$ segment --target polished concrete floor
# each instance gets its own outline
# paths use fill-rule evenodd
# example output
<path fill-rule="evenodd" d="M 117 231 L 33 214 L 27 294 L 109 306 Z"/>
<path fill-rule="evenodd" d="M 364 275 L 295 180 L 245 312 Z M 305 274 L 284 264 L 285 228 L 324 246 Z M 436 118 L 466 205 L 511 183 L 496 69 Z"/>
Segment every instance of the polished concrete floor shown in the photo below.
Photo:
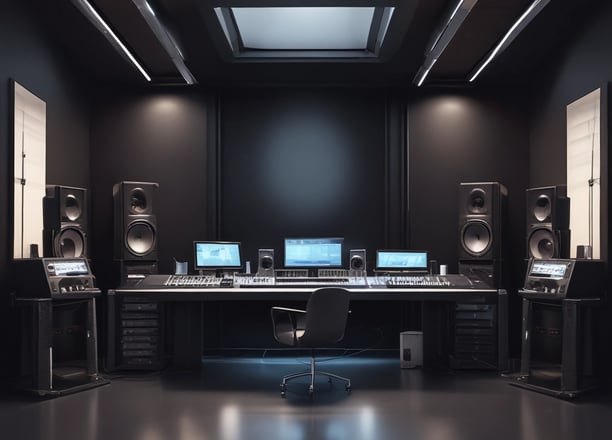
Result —
<path fill-rule="evenodd" d="M 586 394 L 570 402 L 508 385 L 509 379 L 492 372 L 457 372 L 441 374 L 424 374 L 420 369 L 402 370 L 396 358 L 353 357 L 327 361 L 319 367 L 352 378 L 353 391 L 347 394 L 341 384 L 328 384 L 324 378 L 317 382 L 314 396 L 309 399 L 306 379 L 290 382 L 285 400 L 279 396 L 279 382 L 282 375 L 305 367 L 306 358 L 239 357 L 235 358 L 205 358 L 199 372 L 166 371 L 158 373 L 111 375 L 111 384 L 68 395 L 49 399 L 36 398 L 22 392 L 2 393 L 0 401 L 0 437 L 5 439 L 86 440 L 187 440 L 204 439 L 227 440 L 249 439 L 282 440 L 317 439 L 383 440 L 387 439 L 488 440 L 527 440 L 612 439 L 612 396 L 601 391 Z"/>

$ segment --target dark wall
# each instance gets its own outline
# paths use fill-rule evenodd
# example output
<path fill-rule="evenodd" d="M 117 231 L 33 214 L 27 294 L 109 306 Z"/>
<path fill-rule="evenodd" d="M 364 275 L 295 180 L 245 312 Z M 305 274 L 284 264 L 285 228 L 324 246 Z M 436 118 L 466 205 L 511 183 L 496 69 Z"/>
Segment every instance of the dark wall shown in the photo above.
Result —
<path fill-rule="evenodd" d="M 385 247 L 386 126 L 386 90 L 368 89 L 305 89 L 238 89 L 226 91 L 223 96 L 220 117 L 220 143 L 221 147 L 220 188 L 221 219 L 220 238 L 243 241 L 244 258 L 256 262 L 258 248 L 275 247 L 277 266 L 283 264 L 283 237 L 344 237 L 344 264 L 348 261 L 348 249 L 366 248 L 372 264 L 375 249 Z"/>
<path fill-rule="evenodd" d="M 0 2 L 0 164 L 0 182 L 0 213 L 0 287 L 0 358 L 5 359 L 15 355 L 9 350 L 14 350 L 18 334 L 14 330 L 14 312 L 9 302 L 8 286 L 9 266 L 12 249 L 12 214 L 9 210 L 12 198 L 12 128 L 8 125 L 12 114 L 10 79 L 15 80 L 46 102 L 46 129 L 47 183 L 89 188 L 89 109 L 87 95 L 87 86 L 46 32 L 42 23 L 37 20 L 35 8 L 26 2 Z M 15 367 L 3 361 L 0 365 L 0 373 Z"/>
<path fill-rule="evenodd" d="M 504 252 L 504 257 L 510 261 L 522 259 L 525 255 L 524 194 L 528 177 L 528 156 L 529 146 L 527 117 L 522 110 L 524 96 L 520 90 L 505 94 L 499 91 L 455 91 L 443 89 L 436 91 L 428 91 L 414 97 L 409 106 L 409 140 L 410 242 L 412 246 L 430 250 L 431 257 L 448 266 L 451 273 L 457 272 L 459 237 L 459 183 L 464 182 L 480 182 L 497 181 L 505 185 L 508 190 L 508 220 L 506 234 L 513 245 Z M 514 274 L 510 278 L 515 281 L 518 275 Z"/>
<path fill-rule="evenodd" d="M 161 273 L 172 273 L 174 269 L 173 256 L 181 261 L 189 261 L 192 269 L 192 241 L 206 235 L 207 175 L 207 96 L 197 92 L 183 93 L 175 89 L 131 90 L 101 89 L 96 100 L 91 132 L 92 190 L 92 215 L 94 219 L 92 247 L 96 274 L 102 286 L 111 288 L 115 282 L 112 265 L 113 257 L 113 206 L 112 189 L 114 184 L 123 181 L 155 182 L 159 184 L 158 198 L 155 202 L 155 212 L 157 219 L 159 264 Z"/>

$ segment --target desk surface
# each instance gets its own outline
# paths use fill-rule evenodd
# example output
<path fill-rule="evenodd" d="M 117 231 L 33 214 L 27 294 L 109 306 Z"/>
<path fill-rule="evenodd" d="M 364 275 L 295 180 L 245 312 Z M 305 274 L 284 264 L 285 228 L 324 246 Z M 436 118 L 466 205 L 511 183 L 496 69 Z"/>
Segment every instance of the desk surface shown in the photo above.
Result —
<path fill-rule="evenodd" d="M 131 287 L 125 287 L 109 290 L 109 295 L 136 295 L 164 301 L 243 301 L 247 300 L 258 301 L 306 301 L 312 292 L 321 286 L 306 287 L 259 287 L 255 288 L 225 287 L 213 287 L 191 288 L 175 287 L 171 288 Z M 431 301 L 475 301 L 482 302 L 495 301 L 497 296 L 503 292 L 493 289 L 424 288 L 389 288 L 385 287 L 353 288 L 339 285 L 351 292 L 351 300 L 364 300 Z"/>

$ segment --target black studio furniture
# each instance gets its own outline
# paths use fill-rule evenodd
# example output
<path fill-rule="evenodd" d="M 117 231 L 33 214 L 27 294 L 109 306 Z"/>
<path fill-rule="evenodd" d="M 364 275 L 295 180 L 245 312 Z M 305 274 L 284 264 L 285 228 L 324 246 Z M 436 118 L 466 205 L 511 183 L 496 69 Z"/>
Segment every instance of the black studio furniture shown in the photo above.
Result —
<path fill-rule="evenodd" d="M 329 287 L 314 290 L 308 300 L 305 310 L 281 307 L 271 307 L 271 315 L 275 339 L 284 345 L 310 349 L 310 369 L 302 372 L 285 375 L 282 380 L 281 387 L 281 396 L 285 397 L 288 380 L 306 376 L 310 376 L 309 394 L 313 395 L 315 375 L 327 376 L 330 382 L 334 378 L 345 382 L 345 389 L 350 392 L 351 386 L 350 379 L 328 372 L 317 370 L 314 352 L 316 348 L 331 345 L 343 340 L 349 310 L 350 292 L 343 288 Z"/>

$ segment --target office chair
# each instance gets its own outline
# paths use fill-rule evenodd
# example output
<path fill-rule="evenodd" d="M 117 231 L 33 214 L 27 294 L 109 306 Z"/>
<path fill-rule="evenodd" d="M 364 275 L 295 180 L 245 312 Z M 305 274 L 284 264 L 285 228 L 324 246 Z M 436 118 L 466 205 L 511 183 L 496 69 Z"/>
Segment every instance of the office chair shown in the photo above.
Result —
<path fill-rule="evenodd" d="M 309 348 L 311 352 L 310 369 L 299 373 L 295 373 L 284 376 L 281 385 L 281 396 L 285 397 L 287 381 L 299 377 L 310 376 L 309 394 L 312 395 L 314 391 L 314 380 L 316 375 L 322 375 L 328 377 L 329 383 L 334 378 L 345 382 L 345 391 L 351 391 L 350 379 L 327 372 L 316 370 L 315 363 L 314 348 L 333 344 L 343 339 L 349 308 L 350 292 L 343 288 L 325 287 L 313 291 L 307 302 L 306 310 L 302 310 L 282 307 L 272 307 L 271 314 L 275 339 L 279 342 L 288 346 Z"/>

